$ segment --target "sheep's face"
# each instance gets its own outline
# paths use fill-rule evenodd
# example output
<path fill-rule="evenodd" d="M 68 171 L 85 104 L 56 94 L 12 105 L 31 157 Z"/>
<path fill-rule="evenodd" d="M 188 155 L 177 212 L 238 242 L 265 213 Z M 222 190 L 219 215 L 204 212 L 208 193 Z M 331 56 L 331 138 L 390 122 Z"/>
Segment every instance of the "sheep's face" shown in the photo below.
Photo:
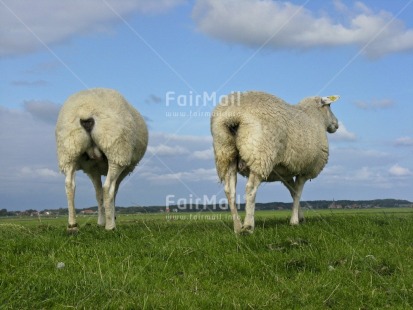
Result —
<path fill-rule="evenodd" d="M 327 97 L 321 97 L 321 109 L 322 109 L 325 116 L 325 123 L 327 130 L 328 133 L 333 133 L 337 131 L 338 127 L 339 127 L 337 118 L 335 116 L 331 110 L 331 106 L 330 108 L 331 103 L 339 99 L 339 96 L 331 96 Z"/>
<path fill-rule="evenodd" d="M 327 133 L 333 133 L 337 131 L 338 127 L 339 127 L 337 118 L 334 115 L 331 110 L 330 105 L 324 105 L 322 108 L 327 117 L 326 118 Z"/>

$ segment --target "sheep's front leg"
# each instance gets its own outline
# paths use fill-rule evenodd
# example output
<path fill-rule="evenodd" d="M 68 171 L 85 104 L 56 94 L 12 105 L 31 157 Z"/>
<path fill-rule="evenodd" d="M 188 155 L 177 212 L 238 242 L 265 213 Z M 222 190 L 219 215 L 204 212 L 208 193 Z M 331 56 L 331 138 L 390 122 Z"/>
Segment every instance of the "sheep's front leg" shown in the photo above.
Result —
<path fill-rule="evenodd" d="M 117 185 L 117 180 L 124 169 L 125 168 L 113 163 L 110 163 L 106 179 L 103 186 L 103 194 L 105 211 L 106 221 L 105 230 L 112 230 L 116 228 L 115 219 L 115 197 Z"/>
<path fill-rule="evenodd" d="M 300 200 L 304 185 L 307 180 L 301 176 L 297 176 L 295 180 L 293 190 L 290 190 L 293 199 L 292 216 L 290 220 L 290 224 L 293 225 L 298 225 L 301 219 L 301 222 L 304 218 L 300 207 Z"/>
<path fill-rule="evenodd" d="M 253 172 L 250 172 L 250 173 L 246 187 L 246 214 L 243 227 L 242 226 L 242 231 L 245 232 L 252 233 L 254 229 L 255 225 L 254 213 L 255 209 L 255 203 L 256 193 L 261 181 L 258 175 Z"/>
<path fill-rule="evenodd" d="M 231 163 L 225 176 L 224 185 L 224 190 L 227 197 L 229 208 L 230 206 L 231 214 L 233 219 L 234 231 L 237 234 L 241 232 L 242 226 L 240 218 L 237 211 L 236 204 L 236 194 L 237 172 L 237 164 L 235 160 L 233 163 Z"/>
<path fill-rule="evenodd" d="M 103 204 L 103 191 L 101 177 L 100 173 L 96 171 L 95 171 L 87 175 L 90 177 L 90 178 L 94 186 L 96 195 L 96 199 L 98 204 L 98 220 L 97 222 L 98 226 L 105 226 L 105 214 Z"/>
<path fill-rule="evenodd" d="M 74 165 L 68 169 L 65 173 L 65 186 L 68 204 L 68 223 L 67 232 L 70 233 L 76 233 L 78 230 L 78 225 L 76 221 L 76 214 L 74 202 L 76 185 L 75 184 L 75 169 Z"/>

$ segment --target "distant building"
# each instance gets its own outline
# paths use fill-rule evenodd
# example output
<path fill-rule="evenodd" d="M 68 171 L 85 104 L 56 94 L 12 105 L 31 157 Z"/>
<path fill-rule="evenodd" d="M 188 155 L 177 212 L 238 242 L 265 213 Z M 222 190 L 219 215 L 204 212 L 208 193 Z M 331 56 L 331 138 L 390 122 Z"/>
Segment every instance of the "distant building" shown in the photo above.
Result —
<path fill-rule="evenodd" d="M 340 204 L 336 204 L 333 200 L 333 204 L 332 202 L 328 207 L 328 209 L 341 209 L 344 207 Z"/>
<path fill-rule="evenodd" d="M 89 215 L 91 215 L 97 213 L 96 211 L 91 210 L 87 209 L 89 210 L 84 210 L 80 211 L 80 214 Z"/>

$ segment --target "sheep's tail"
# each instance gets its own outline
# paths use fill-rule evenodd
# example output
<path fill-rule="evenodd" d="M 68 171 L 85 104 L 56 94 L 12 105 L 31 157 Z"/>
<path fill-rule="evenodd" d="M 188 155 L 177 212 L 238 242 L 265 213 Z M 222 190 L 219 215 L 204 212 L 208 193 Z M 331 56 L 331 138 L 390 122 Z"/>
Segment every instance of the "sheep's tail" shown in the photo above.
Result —
<path fill-rule="evenodd" d="M 238 129 L 240 125 L 240 121 L 239 117 L 225 115 L 217 116 L 217 119 L 212 119 L 211 127 L 213 138 L 213 142 L 215 158 L 216 167 L 219 178 L 222 183 L 228 171 L 229 167 L 234 161 L 238 161 L 239 157 L 239 151 L 237 148 L 236 142 Z"/>
<path fill-rule="evenodd" d="M 89 133 L 93 130 L 95 123 L 94 119 L 91 117 L 92 118 L 84 119 L 86 120 L 80 119 L 80 123 L 83 128 Z"/>
<path fill-rule="evenodd" d="M 84 119 L 80 119 L 80 124 L 86 131 L 89 135 L 91 139 L 91 142 L 89 147 L 87 148 L 86 153 L 89 157 L 90 159 L 101 160 L 103 157 L 101 150 L 97 147 L 91 136 L 91 133 L 93 129 L 95 124 L 95 120 L 91 117 L 90 118 Z"/>

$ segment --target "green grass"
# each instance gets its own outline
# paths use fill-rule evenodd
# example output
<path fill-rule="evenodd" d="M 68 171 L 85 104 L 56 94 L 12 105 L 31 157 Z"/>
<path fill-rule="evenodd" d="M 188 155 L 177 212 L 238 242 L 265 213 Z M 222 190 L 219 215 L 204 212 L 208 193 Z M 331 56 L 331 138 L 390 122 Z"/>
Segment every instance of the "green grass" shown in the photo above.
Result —
<path fill-rule="evenodd" d="M 108 232 L 96 227 L 96 217 L 79 217 L 81 229 L 77 235 L 69 236 L 65 233 L 66 218 L 50 219 L 0 219 L 1 250 L 0 255 L 0 304 L 3 309 L 81 308 L 90 309 L 228 309 L 404 309 L 413 307 L 413 210 L 405 209 L 377 210 L 307 211 L 308 219 L 304 225 L 293 227 L 288 225 L 289 212 L 257 212 L 257 226 L 254 235 L 234 236 L 227 213 L 182 214 L 180 219 L 166 220 L 164 215 L 150 215 L 118 216 L 118 231 Z M 65 268 L 57 268 L 58 262 L 64 262 Z"/>

